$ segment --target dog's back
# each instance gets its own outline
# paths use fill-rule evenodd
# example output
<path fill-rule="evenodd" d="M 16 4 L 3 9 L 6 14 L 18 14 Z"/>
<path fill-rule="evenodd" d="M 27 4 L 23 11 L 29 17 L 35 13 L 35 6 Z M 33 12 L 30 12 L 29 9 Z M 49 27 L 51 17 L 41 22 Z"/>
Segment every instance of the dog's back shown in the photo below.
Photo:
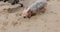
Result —
<path fill-rule="evenodd" d="M 33 3 L 28 7 L 32 10 L 36 10 L 34 9 L 40 8 L 44 6 L 46 2 L 46 0 L 35 0 L 37 1 Z"/>

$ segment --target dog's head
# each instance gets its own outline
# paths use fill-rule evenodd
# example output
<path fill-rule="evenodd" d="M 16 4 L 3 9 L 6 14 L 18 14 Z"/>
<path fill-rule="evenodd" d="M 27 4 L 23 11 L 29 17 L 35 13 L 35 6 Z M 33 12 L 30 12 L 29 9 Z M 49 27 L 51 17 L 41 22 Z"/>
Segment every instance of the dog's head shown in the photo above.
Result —
<path fill-rule="evenodd" d="M 26 10 L 26 8 L 23 12 L 22 16 L 25 18 L 27 17 L 30 18 L 32 14 L 32 11 L 29 9 Z"/>

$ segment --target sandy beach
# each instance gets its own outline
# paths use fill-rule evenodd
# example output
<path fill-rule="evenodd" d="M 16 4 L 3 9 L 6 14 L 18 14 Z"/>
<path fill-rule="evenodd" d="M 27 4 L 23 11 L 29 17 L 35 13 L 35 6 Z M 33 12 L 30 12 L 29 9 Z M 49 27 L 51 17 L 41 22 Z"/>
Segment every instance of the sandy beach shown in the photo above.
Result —
<path fill-rule="evenodd" d="M 35 0 L 28 0 L 22 4 L 26 5 L 25 6 L 21 8 L 19 5 L 20 4 L 12 5 L 10 3 L 6 2 L 7 3 L 1 2 L 0 3 L 0 32 L 60 32 L 60 0 L 50 0 L 47 2 L 47 6 L 46 10 L 44 14 L 38 14 L 30 18 L 31 19 L 27 18 L 25 19 L 21 17 L 21 14 L 24 8 L 27 8 L 29 5 L 30 4 Z M 31 2 L 30 3 L 30 1 L 31 1 Z M 10 8 L 11 8 L 11 9 L 10 10 Z"/>

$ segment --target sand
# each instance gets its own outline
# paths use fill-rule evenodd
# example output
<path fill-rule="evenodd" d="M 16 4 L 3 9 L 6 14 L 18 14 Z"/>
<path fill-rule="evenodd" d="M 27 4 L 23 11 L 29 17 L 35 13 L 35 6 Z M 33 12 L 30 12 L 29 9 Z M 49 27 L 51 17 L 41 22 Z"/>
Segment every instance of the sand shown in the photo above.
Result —
<path fill-rule="evenodd" d="M 26 18 L 24 19 L 24 18 L 22 18 L 20 15 L 21 15 L 21 14 L 24 8 L 27 8 L 28 6 L 30 1 L 32 2 L 32 0 L 29 0 L 27 2 L 24 3 L 25 6 L 24 6 L 24 8 L 18 7 L 19 5 L 17 4 L 16 5 L 11 5 L 9 3 L 6 2 L 5 4 L 4 2 L 0 2 L 0 32 L 60 32 L 60 0 L 49 0 L 47 3 L 48 3 L 47 6 L 45 13 L 44 14 L 37 14 L 36 16 L 31 17 L 30 19 L 29 18 Z M 10 9 L 11 7 L 12 9 Z M 17 7 L 17 8 L 14 7 Z M 28 3 L 27 2 L 28 2 Z M 27 4 L 26 3 L 27 3 Z M 31 3 L 30 3 L 31 4 Z M 18 8 L 18 9 L 17 9 Z"/>

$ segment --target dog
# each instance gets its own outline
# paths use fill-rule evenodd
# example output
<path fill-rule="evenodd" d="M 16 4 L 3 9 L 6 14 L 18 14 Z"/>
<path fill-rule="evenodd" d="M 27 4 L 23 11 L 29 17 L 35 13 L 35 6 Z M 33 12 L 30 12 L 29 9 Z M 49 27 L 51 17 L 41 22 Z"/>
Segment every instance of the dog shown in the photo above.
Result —
<path fill-rule="evenodd" d="M 23 6 L 23 4 L 18 2 L 20 1 L 18 0 L 9 0 L 8 2 L 12 4 L 10 5 L 20 4 L 21 6 L 22 8 Z"/>
<path fill-rule="evenodd" d="M 37 0 L 29 6 L 28 7 L 28 8 L 23 10 L 22 16 L 25 18 L 28 17 L 29 19 L 32 15 L 36 15 L 38 11 L 37 12 L 38 9 L 43 7 L 47 4 L 47 0 Z"/>
<path fill-rule="evenodd" d="M 1 1 L 5 2 L 8 1 L 8 3 L 11 3 L 11 5 L 20 4 L 22 8 L 23 6 L 23 4 L 18 2 L 20 1 L 18 0 L 0 0 Z"/>
<path fill-rule="evenodd" d="M 0 1 L 4 1 L 2 0 L 0 0 Z"/>
<path fill-rule="evenodd" d="M 18 0 L 9 0 L 7 1 L 13 5 L 18 3 L 20 1 Z"/>
<path fill-rule="evenodd" d="M 3 0 L 3 2 L 9 1 L 7 0 Z"/>

